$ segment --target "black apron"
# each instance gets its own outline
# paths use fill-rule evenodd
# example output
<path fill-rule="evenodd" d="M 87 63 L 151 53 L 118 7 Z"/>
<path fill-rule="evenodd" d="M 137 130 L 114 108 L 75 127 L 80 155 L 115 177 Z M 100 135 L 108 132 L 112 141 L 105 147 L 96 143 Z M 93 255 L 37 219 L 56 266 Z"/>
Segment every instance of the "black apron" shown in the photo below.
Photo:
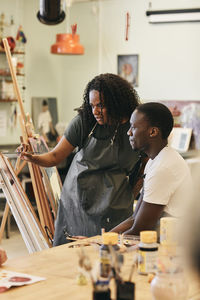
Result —
<path fill-rule="evenodd" d="M 54 246 L 66 243 L 66 239 L 64 235 L 64 229 L 71 235 L 81 235 L 90 237 L 101 233 L 101 227 L 108 231 L 115 226 L 130 216 L 133 212 L 133 198 L 132 189 L 130 185 L 126 171 L 119 164 L 118 154 L 120 146 L 115 140 L 117 129 L 116 129 L 112 138 L 98 139 L 93 136 L 94 127 L 89 135 L 85 144 L 81 150 L 76 153 L 72 162 L 64 183 L 58 210 L 58 214 L 55 224 Z M 138 157 L 136 153 L 133 159 L 132 149 L 128 151 L 132 154 L 132 159 L 127 158 L 126 165 L 129 160 L 133 167 L 133 161 L 137 163 Z"/>

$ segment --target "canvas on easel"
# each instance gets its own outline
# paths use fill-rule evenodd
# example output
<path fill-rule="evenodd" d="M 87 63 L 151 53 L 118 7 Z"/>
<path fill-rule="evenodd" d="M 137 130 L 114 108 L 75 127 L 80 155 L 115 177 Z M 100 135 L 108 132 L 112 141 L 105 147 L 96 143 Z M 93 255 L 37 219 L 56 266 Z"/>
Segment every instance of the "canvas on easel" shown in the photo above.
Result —
<path fill-rule="evenodd" d="M 62 185 L 59 174 L 56 167 L 50 167 L 48 168 L 40 167 L 41 173 L 42 171 L 45 186 L 46 190 L 51 206 L 54 216 L 56 219 L 58 204 L 58 202 L 60 198 L 61 193 Z M 38 137 L 36 138 L 29 138 L 29 141 L 33 149 L 33 152 L 41 153 L 41 154 L 45 153 L 49 151 L 48 147 L 43 137 Z"/>
<path fill-rule="evenodd" d="M 1 187 L 3 191 L 6 198 L 8 204 L 10 208 L 23 238 L 29 252 L 30 253 L 41 250 L 46 249 L 50 247 L 49 241 L 45 238 L 45 234 L 29 201 L 21 185 L 19 180 L 16 175 L 14 170 L 7 157 L 1 154 L 0 155 L 0 175 Z"/>

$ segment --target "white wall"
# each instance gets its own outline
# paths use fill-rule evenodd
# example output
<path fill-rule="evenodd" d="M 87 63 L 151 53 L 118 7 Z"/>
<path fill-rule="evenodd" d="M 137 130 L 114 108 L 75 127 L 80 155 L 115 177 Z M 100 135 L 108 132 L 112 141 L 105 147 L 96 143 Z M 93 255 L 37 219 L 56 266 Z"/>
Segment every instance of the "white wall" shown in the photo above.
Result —
<path fill-rule="evenodd" d="M 102 48 L 102 56 L 103 58 L 101 72 L 116 72 L 117 68 L 117 54 L 139 54 L 139 86 L 137 90 L 142 99 L 155 100 L 167 99 L 168 100 L 200 100 L 200 86 L 199 82 L 200 76 L 200 23 L 149 24 L 145 13 L 148 7 L 148 1 L 140 0 L 112 0 L 104 1 L 102 5 L 101 20 Z M 200 1 L 185 0 L 152 0 L 152 9 L 164 9 L 200 7 Z M 130 37 L 129 41 L 125 41 L 125 12 L 131 13 L 131 18 Z M 112 19 L 109 18 L 112 14 Z"/>
<path fill-rule="evenodd" d="M 80 42 L 85 48 L 85 54 L 79 56 L 75 55 L 75 56 L 72 55 L 59 57 L 62 64 L 62 68 L 60 69 L 62 76 L 61 101 L 60 102 L 60 116 L 61 120 L 69 122 L 75 113 L 73 110 L 78 107 L 82 104 L 83 94 L 86 84 L 97 74 L 98 70 L 98 15 L 95 15 L 92 11 L 92 3 L 76 3 L 72 6 L 70 16 L 71 24 L 77 23 L 77 32 L 80 36 Z"/>
<path fill-rule="evenodd" d="M 66 29 L 66 22 L 53 26 L 44 25 L 37 20 L 36 15 L 39 8 L 39 0 L 15 0 L 18 5 L 24 6 L 23 17 L 19 18 L 22 24 L 28 40 L 26 48 L 26 93 L 25 110 L 31 112 L 31 97 L 57 97 L 59 117 L 60 121 L 69 122 L 74 113 L 73 109 L 81 104 L 83 91 L 88 81 L 100 72 L 110 72 L 117 73 L 117 54 L 139 54 L 139 85 L 137 89 L 141 98 L 147 100 L 200 100 L 200 86 L 199 82 L 200 74 L 200 23 L 149 24 L 145 13 L 148 8 L 148 0 L 111 0 L 95 2 L 74 3 L 71 9 L 71 24 L 77 23 L 80 36 L 80 42 L 85 46 L 85 54 L 81 56 L 62 56 L 50 54 L 50 47 L 55 41 L 56 33 L 64 33 Z M 152 0 L 152 9 L 188 8 L 200 7 L 200 0 Z M 125 42 L 125 15 L 127 11 L 131 14 L 131 22 L 129 40 Z M 13 0 L 0 0 L 0 9 L 11 11 L 13 6 Z M 4 139 L 1 143 L 11 142 L 18 139 L 18 133 Z M 91 9 L 99 6 L 99 11 Z"/>

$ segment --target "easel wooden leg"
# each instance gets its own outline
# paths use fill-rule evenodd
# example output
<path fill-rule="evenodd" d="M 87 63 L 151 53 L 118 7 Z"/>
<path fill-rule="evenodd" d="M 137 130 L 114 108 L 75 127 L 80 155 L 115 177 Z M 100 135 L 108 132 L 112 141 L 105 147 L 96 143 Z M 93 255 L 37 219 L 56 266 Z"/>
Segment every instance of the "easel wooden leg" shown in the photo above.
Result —
<path fill-rule="evenodd" d="M 10 238 L 10 232 L 11 224 L 10 226 L 11 218 L 11 212 L 9 209 L 8 213 L 6 225 L 6 237 L 7 239 Z"/>
<path fill-rule="evenodd" d="M 0 244 L 3 236 L 3 233 L 5 228 L 7 217 L 8 219 L 9 210 L 9 206 L 7 202 L 6 200 L 6 203 L 3 216 L 0 228 Z"/>

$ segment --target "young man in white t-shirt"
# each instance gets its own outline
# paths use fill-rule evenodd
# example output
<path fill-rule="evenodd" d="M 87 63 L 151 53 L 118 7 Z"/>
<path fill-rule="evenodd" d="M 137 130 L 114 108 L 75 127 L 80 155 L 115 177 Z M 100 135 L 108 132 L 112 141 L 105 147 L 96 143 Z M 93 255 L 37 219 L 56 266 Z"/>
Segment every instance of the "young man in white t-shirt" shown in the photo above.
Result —
<path fill-rule="evenodd" d="M 131 126 L 128 132 L 130 143 L 134 150 L 140 150 L 144 152 L 148 155 L 149 159 L 145 167 L 144 174 L 144 181 L 143 188 L 134 213 L 132 216 L 111 230 L 117 232 L 122 232 L 129 234 L 139 235 L 140 231 L 145 230 L 154 230 L 161 216 L 166 215 L 174 217 L 180 217 L 184 215 L 186 205 L 191 198 L 192 192 L 192 182 L 190 172 L 186 163 L 179 153 L 168 146 L 168 137 L 173 127 L 173 118 L 171 112 L 165 105 L 154 102 L 150 102 L 138 106 L 131 116 L 130 122 Z"/>

